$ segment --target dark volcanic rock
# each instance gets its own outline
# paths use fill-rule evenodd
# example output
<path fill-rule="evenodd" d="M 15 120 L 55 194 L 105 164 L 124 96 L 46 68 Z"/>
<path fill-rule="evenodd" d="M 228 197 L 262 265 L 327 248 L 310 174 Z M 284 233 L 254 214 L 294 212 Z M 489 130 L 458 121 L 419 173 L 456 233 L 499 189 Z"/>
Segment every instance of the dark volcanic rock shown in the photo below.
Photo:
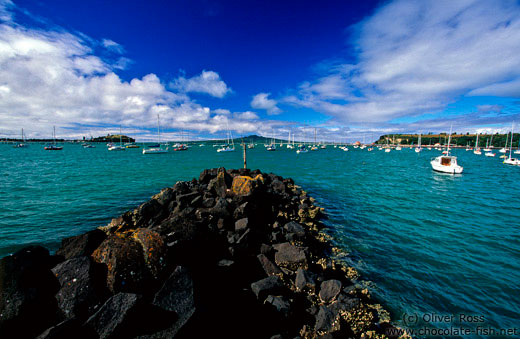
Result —
<path fill-rule="evenodd" d="M 155 278 L 159 278 L 166 265 L 166 247 L 162 238 L 158 233 L 148 229 L 143 229 L 141 228 L 132 233 L 132 238 L 140 244 L 143 250 L 143 256 L 146 264 L 149 270 Z"/>
<path fill-rule="evenodd" d="M 96 229 L 83 234 L 63 239 L 60 247 L 55 254 L 58 255 L 63 256 L 66 260 L 74 257 L 83 256 L 90 256 L 95 249 L 99 246 L 106 237 L 106 233 L 98 229 Z"/>
<path fill-rule="evenodd" d="M 284 316 L 286 317 L 288 316 L 290 312 L 291 306 L 288 300 L 285 298 L 281 296 L 276 296 L 270 295 L 266 298 L 265 303 L 268 304 L 272 305 L 276 310 Z"/>
<path fill-rule="evenodd" d="M 316 284 L 315 277 L 313 273 L 307 271 L 300 268 L 296 271 L 295 286 L 296 287 L 298 291 L 302 291 L 307 288 L 310 292 L 315 292 Z"/>
<path fill-rule="evenodd" d="M 118 293 L 106 301 L 101 308 L 86 321 L 85 325 L 90 329 L 95 331 L 101 339 L 112 337 L 116 337 L 117 332 L 123 331 L 125 325 L 125 321 L 131 319 L 131 310 L 136 307 L 137 302 L 140 298 L 138 295 L 130 293 Z"/>
<path fill-rule="evenodd" d="M 208 189 L 214 191 L 216 195 L 217 195 L 223 198 L 226 197 L 231 186 L 233 180 L 231 176 L 226 172 L 224 168 L 219 168 L 216 178 L 212 179 L 208 184 Z"/>
<path fill-rule="evenodd" d="M 293 221 L 290 222 L 284 225 L 284 229 L 288 232 L 286 233 L 293 233 L 299 236 L 303 237 L 305 234 L 305 230 L 303 226 Z"/>
<path fill-rule="evenodd" d="M 107 265 L 107 286 L 113 293 L 124 292 L 137 292 L 147 287 L 151 281 L 152 275 L 147 266 L 144 259 L 142 246 L 136 241 L 116 235 L 110 235 L 92 254 L 93 259 L 98 263 L 102 263 Z"/>
<path fill-rule="evenodd" d="M 96 267 L 87 256 L 83 256 L 70 259 L 58 265 L 52 270 L 55 275 L 61 284 L 61 288 L 56 295 L 58 305 L 62 311 L 65 318 L 74 318 L 72 317 L 86 318 L 88 314 L 92 314 L 97 306 L 108 297 L 108 291 L 105 286 L 106 273 L 100 266 Z"/>
<path fill-rule="evenodd" d="M 170 204 L 171 201 L 175 199 L 176 195 L 176 194 L 173 188 L 168 187 L 164 189 L 159 193 L 152 197 L 152 199 L 155 199 L 161 206 L 166 207 Z"/>
<path fill-rule="evenodd" d="M 268 276 L 269 275 L 282 275 L 282 272 L 279 267 L 278 267 L 271 261 L 267 258 L 267 256 L 263 254 L 259 254 L 257 257 L 262 267 Z"/>
<path fill-rule="evenodd" d="M 200 196 L 201 195 L 197 192 L 191 192 L 189 193 L 181 195 L 178 195 L 176 198 L 177 203 L 180 208 L 184 208 L 186 206 L 196 198 Z"/>
<path fill-rule="evenodd" d="M 316 322 L 315 327 L 316 331 L 333 332 L 339 329 L 339 324 L 338 317 L 337 313 L 333 312 L 329 307 L 321 305 L 319 310 L 316 316 Z"/>
<path fill-rule="evenodd" d="M 56 322 L 58 308 L 54 295 L 60 287 L 59 283 L 50 270 L 52 260 L 47 249 L 40 246 L 30 246 L 0 260 L 0 337 L 5 338 L 32 338 Z M 29 327 L 27 321 L 31 319 Z"/>
<path fill-rule="evenodd" d="M 244 230 L 248 227 L 249 222 L 248 218 L 244 218 L 237 220 L 235 223 L 235 231 L 239 231 Z"/>
<path fill-rule="evenodd" d="M 211 181 L 210 180 L 216 177 L 218 171 L 219 170 L 215 168 L 213 169 L 206 169 L 202 172 L 201 173 L 199 177 L 199 182 L 202 184 L 207 184 Z"/>
<path fill-rule="evenodd" d="M 172 326 L 164 330 L 147 337 L 152 338 L 172 338 L 186 323 L 192 316 L 195 311 L 194 293 L 193 286 L 193 282 L 186 268 L 178 266 L 154 297 L 153 304 L 154 305 L 168 311 L 175 312 L 178 317 Z"/>
<path fill-rule="evenodd" d="M 151 199 L 138 207 L 135 212 L 134 217 L 134 224 L 137 226 L 143 226 L 145 227 L 152 224 L 158 220 L 160 220 L 164 214 L 164 210 L 163 210 L 161 205 L 156 199 Z"/>
<path fill-rule="evenodd" d="M 307 268 L 307 258 L 304 249 L 293 245 L 287 242 L 285 243 L 277 244 L 273 246 L 277 252 L 276 251 L 275 258 L 275 262 L 281 267 L 283 267 L 293 271 L 295 271 L 299 268 Z"/>
<path fill-rule="evenodd" d="M 332 279 L 330 280 L 324 281 L 321 285 L 319 295 L 320 299 L 325 302 L 329 302 L 333 300 L 340 293 L 342 284 L 339 280 Z"/>
<path fill-rule="evenodd" d="M 278 276 L 272 276 L 265 278 L 251 284 L 251 288 L 253 292 L 259 300 L 264 300 L 267 295 L 271 294 L 275 294 L 275 295 L 279 293 L 283 290 L 283 286 L 282 282 Z"/>

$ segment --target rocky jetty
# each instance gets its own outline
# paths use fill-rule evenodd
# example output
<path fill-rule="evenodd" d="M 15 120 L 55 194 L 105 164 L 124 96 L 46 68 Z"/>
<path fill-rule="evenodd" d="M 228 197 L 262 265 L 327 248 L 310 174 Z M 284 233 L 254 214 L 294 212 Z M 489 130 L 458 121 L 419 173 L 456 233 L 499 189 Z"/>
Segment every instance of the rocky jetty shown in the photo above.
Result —
<path fill-rule="evenodd" d="M 127 212 L 107 225 L 81 235 L 65 239 L 54 256 L 47 249 L 37 246 L 28 247 L 0 260 L 0 338 L 192 338 L 196 337 L 261 338 L 385 338 L 384 332 L 390 327 L 388 313 L 372 301 L 367 291 L 356 284 L 358 274 L 354 269 L 332 259 L 333 247 L 320 231 L 322 211 L 307 194 L 290 179 L 250 170 L 227 170 L 221 168 L 204 170 L 197 181 L 178 182 L 172 187 L 166 188 L 133 211 Z"/>

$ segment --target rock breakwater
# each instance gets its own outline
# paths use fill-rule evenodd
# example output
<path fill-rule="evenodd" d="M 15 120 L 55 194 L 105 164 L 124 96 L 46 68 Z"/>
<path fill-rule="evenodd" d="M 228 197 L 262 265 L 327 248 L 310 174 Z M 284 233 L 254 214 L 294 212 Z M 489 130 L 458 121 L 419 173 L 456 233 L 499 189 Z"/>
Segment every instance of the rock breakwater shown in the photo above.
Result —
<path fill-rule="evenodd" d="M 387 313 L 370 299 L 369 292 L 355 284 L 358 274 L 354 269 L 332 259 L 333 247 L 321 232 L 322 211 L 307 194 L 290 179 L 250 170 L 227 170 L 221 168 L 204 170 L 198 180 L 178 182 L 172 187 L 166 188 L 133 211 L 127 212 L 103 227 L 62 241 L 60 249 L 53 256 L 43 247 L 31 246 L 0 260 L 0 338 L 191 338 L 195 337 L 262 338 L 383 338 L 390 325 Z"/>

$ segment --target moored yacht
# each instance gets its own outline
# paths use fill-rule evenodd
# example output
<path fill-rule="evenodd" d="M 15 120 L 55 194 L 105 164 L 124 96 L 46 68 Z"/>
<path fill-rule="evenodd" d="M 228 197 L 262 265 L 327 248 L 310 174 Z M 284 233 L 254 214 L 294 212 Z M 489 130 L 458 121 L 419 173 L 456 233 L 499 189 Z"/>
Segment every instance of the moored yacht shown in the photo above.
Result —
<path fill-rule="evenodd" d="M 433 170 L 439 172 L 453 174 L 459 174 L 463 172 L 463 167 L 457 164 L 457 156 L 450 156 L 449 152 L 450 148 L 451 136 L 451 127 L 450 129 L 450 133 L 447 148 L 447 154 L 432 158 L 430 162 Z"/>

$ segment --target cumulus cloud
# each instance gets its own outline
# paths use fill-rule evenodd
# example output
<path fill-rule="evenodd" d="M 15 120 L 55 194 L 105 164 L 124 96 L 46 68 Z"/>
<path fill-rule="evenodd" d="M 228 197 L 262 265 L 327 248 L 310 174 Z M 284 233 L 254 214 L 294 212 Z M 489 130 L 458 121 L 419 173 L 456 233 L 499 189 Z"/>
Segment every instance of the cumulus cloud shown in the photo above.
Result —
<path fill-rule="evenodd" d="M 259 119 L 259 117 L 256 113 L 249 111 L 245 111 L 247 112 L 239 112 L 235 113 L 234 117 L 238 119 L 247 120 L 255 120 Z"/>
<path fill-rule="evenodd" d="M 283 98 L 286 102 L 316 110 L 331 116 L 340 121 L 354 123 L 380 123 L 406 116 L 418 116 L 427 112 L 432 113 L 445 108 L 447 104 L 465 96 L 484 95 L 520 97 L 520 33 L 520 6 L 515 1 L 486 1 L 470 0 L 464 1 L 432 0 L 426 1 L 396 0 L 382 6 L 370 17 L 351 28 L 352 36 L 351 43 L 357 46 L 355 63 L 329 64 L 328 73 L 300 85 L 297 94 Z"/>
<path fill-rule="evenodd" d="M 214 97 L 223 98 L 227 94 L 232 92 L 231 88 L 228 87 L 225 82 L 221 80 L 219 74 L 213 71 L 207 71 L 203 70 L 201 74 L 188 79 L 182 76 L 176 79 L 171 83 L 171 87 L 182 92 L 195 92 L 208 94 Z"/>
<path fill-rule="evenodd" d="M 226 129 L 227 125 L 245 131 L 256 131 L 259 123 L 252 122 L 251 115 L 238 116 L 226 122 L 231 112 L 224 109 L 212 110 L 190 99 L 185 92 L 200 91 L 219 97 L 231 91 L 215 72 L 207 71 L 196 77 L 179 81 L 183 86 L 183 90 L 175 92 L 167 89 L 155 73 L 125 81 L 117 74 L 117 70 L 127 67 L 131 61 L 121 56 L 113 63 L 96 54 L 97 47 L 101 45 L 115 53 L 123 53 L 124 49 L 114 41 L 106 39 L 99 42 L 80 33 L 73 34 L 62 29 L 45 30 L 25 27 L 12 21 L 0 23 L 0 117 L 1 135 L 17 135 L 23 126 L 30 137 L 48 137 L 52 132 L 52 126 L 57 125 L 60 137 L 74 137 L 96 133 L 115 132 L 114 127 L 121 125 L 125 131 L 139 129 L 144 136 L 149 134 L 146 129 L 155 129 L 157 113 L 161 118 L 162 129 L 189 129 L 214 133 Z M 1 0 L 0 13 L 9 13 L 10 1 Z"/>
<path fill-rule="evenodd" d="M 270 94 L 272 93 L 259 93 L 252 97 L 253 98 L 250 104 L 252 108 L 258 109 L 262 109 L 266 110 L 269 115 L 274 115 L 279 114 L 282 112 L 277 106 L 277 101 L 273 99 L 269 99 Z"/>

